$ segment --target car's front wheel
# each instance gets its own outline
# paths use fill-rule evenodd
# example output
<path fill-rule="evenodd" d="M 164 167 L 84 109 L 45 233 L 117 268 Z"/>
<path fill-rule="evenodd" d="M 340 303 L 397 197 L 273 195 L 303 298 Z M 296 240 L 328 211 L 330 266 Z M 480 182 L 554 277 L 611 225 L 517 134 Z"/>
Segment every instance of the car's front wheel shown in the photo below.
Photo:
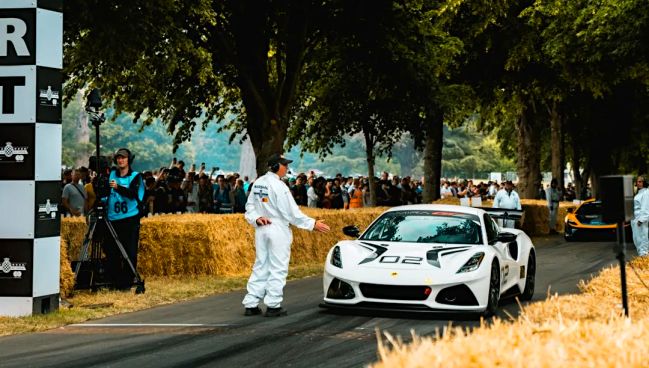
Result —
<path fill-rule="evenodd" d="M 521 296 L 521 300 L 528 301 L 532 299 L 534 293 L 535 283 L 535 275 L 536 269 L 535 256 L 534 252 L 531 251 L 528 258 L 527 270 L 525 286 L 524 290 Z"/>
<path fill-rule="evenodd" d="M 569 225 L 566 223 L 564 227 L 564 239 L 568 242 L 570 242 L 575 241 L 574 228 L 573 228 Z"/>
<path fill-rule="evenodd" d="M 494 261 L 491 267 L 489 287 L 488 300 L 488 304 L 486 309 L 483 314 L 485 317 L 489 317 L 495 315 L 497 311 L 500 295 L 500 270 L 498 262 Z"/>

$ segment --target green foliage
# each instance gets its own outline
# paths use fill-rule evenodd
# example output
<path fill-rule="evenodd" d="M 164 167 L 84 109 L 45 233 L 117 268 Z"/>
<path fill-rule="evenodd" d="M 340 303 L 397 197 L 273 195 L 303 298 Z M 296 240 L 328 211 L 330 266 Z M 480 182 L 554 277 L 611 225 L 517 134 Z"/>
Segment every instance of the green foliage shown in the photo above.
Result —
<path fill-rule="evenodd" d="M 504 156 L 513 157 L 518 143 L 515 123 L 525 114 L 540 137 L 534 148 L 546 162 L 551 144 L 548 127 L 550 106 L 562 117 L 569 139 L 569 154 L 575 163 L 599 172 L 646 171 L 649 154 L 647 142 L 649 66 L 649 9 L 645 0 L 513 0 L 375 1 L 301 0 L 273 1 L 245 0 L 133 0 L 126 2 L 94 0 L 65 0 L 65 69 L 68 79 L 65 89 L 68 103 L 79 90 L 98 85 L 115 108 L 112 121 L 102 127 L 106 152 L 121 145 L 152 147 L 137 153 L 140 163 L 156 167 L 173 155 L 167 145 L 181 147 L 177 155 L 216 166 L 237 168 L 238 145 L 226 145 L 215 126 L 236 138 L 248 134 L 262 163 L 268 152 L 300 144 L 299 150 L 335 157 L 335 166 L 359 172 L 365 155 L 385 154 L 388 159 L 405 132 L 412 132 L 420 148 L 430 128 L 443 122 L 454 128 L 470 123 L 489 134 L 489 139 L 465 146 L 455 131 L 446 131 L 443 168 L 446 174 L 466 169 L 481 171 L 511 169 L 511 161 L 490 160 L 499 156 L 492 137 L 497 136 Z M 74 123 L 81 110 L 73 102 L 64 114 L 64 141 L 78 139 Z M 64 145 L 63 158 L 65 163 L 75 161 L 75 152 L 90 153 L 92 144 Z M 306 168 L 318 165 L 318 157 L 306 152 L 301 160 Z M 383 166 L 396 173 L 398 158 Z M 366 140 L 371 150 L 360 150 Z"/>
<path fill-rule="evenodd" d="M 120 147 L 127 147 L 137 156 L 133 167 L 137 170 L 155 170 L 170 164 L 172 157 L 176 157 L 186 163 L 186 171 L 193 162 L 198 166 L 205 161 L 208 170 L 215 166 L 232 171 L 238 170 L 241 150 L 239 144 L 230 144 L 227 133 L 219 134 L 214 128 L 209 132 L 203 132 L 197 127 L 192 142 L 181 144 L 177 152 L 173 153 L 173 139 L 159 120 L 154 120 L 151 124 L 144 126 L 134 122 L 133 116 L 123 113 L 115 116 L 115 111 L 111 109 L 107 112 L 109 120 L 100 126 L 101 155 L 110 155 Z M 78 117 L 82 106 L 77 100 L 73 100 L 64 110 L 63 121 L 63 157 L 62 161 L 65 166 L 74 167 L 80 159 L 83 165 L 88 165 L 88 156 L 95 154 L 95 131 L 92 125 L 88 141 L 80 141 L 76 133 L 81 127 Z"/>
<path fill-rule="evenodd" d="M 442 163 L 442 177 L 449 177 L 471 178 L 482 177 L 488 177 L 488 172 L 503 172 L 515 170 L 515 164 L 512 156 L 507 156 L 502 153 L 499 146 L 495 135 L 485 136 L 478 132 L 472 125 L 467 125 L 469 126 L 452 129 L 445 127 L 444 134 L 444 145 L 442 154 L 443 158 Z"/>

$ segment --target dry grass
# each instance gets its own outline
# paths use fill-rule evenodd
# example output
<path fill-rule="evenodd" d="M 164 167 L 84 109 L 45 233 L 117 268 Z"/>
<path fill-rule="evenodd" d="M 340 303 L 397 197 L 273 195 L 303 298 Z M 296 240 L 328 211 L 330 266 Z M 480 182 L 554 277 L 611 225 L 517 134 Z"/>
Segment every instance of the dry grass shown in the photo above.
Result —
<path fill-rule="evenodd" d="M 380 343 L 379 352 L 382 361 L 373 367 L 443 367 L 447 368 L 492 367 L 646 367 L 649 354 L 649 346 L 646 342 L 649 331 L 649 320 L 644 319 L 634 322 L 617 316 L 608 320 L 588 322 L 555 318 L 541 324 L 532 323 L 522 319 L 512 323 L 496 322 L 492 325 L 479 328 L 470 333 L 460 329 L 447 329 L 441 338 L 415 338 L 413 344 L 405 345 L 389 337 L 392 342 L 393 350 L 387 351 L 384 343 Z"/>
<path fill-rule="evenodd" d="M 58 311 L 44 315 L 37 315 L 26 317 L 0 317 L 0 336 L 47 330 L 73 323 L 77 323 L 127 312 L 135 311 L 157 306 L 241 289 L 245 287 L 249 274 L 247 270 L 236 276 L 226 277 L 202 276 L 184 277 L 150 277 L 146 279 L 146 293 L 138 295 L 128 292 L 101 290 L 96 292 L 78 291 L 66 301 L 72 304 L 72 308 L 61 307 Z M 291 268 L 289 272 L 289 279 L 295 279 L 318 275 L 322 275 L 322 264 L 310 264 Z"/>
<path fill-rule="evenodd" d="M 435 337 L 414 337 L 412 344 L 404 344 L 388 335 L 386 342 L 379 340 L 380 361 L 374 367 L 427 367 L 431 366 L 456 367 L 520 367 L 524 366 L 545 367 L 647 367 L 646 358 L 649 354 L 649 345 L 645 344 L 649 336 L 649 291 L 631 269 L 631 265 L 636 269 L 641 279 L 649 281 L 649 256 L 633 261 L 627 268 L 627 280 L 631 319 L 622 317 L 619 272 L 619 267 L 607 268 L 589 282 L 580 284 L 582 295 L 550 296 L 547 300 L 526 306 L 518 319 L 509 322 L 497 320 L 491 325 L 476 329 L 470 332 L 450 327 Z"/>

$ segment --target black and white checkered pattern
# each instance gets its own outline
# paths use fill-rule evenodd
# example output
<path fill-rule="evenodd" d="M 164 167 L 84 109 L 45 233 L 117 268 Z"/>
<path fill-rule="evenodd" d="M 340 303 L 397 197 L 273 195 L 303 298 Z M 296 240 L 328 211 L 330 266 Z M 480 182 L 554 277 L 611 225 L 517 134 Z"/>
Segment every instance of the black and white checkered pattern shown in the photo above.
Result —
<path fill-rule="evenodd" d="M 60 216 L 58 209 L 61 199 L 61 186 L 60 181 L 62 142 L 61 107 L 62 81 L 62 49 L 63 27 L 62 0 L 0 0 L 0 121 L 0 315 L 16 316 L 47 312 L 58 308 L 60 263 Z"/>

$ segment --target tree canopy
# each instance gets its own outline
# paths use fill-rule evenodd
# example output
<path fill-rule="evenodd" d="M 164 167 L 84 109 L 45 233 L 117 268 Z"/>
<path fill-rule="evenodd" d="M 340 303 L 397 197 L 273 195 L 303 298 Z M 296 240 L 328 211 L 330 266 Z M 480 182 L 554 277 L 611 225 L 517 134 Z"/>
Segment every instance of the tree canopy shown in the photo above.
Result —
<path fill-rule="evenodd" d="M 66 94 L 69 100 L 80 89 L 98 85 L 115 107 L 117 118 L 121 112 L 130 112 L 135 120 L 149 124 L 159 117 L 177 145 L 190 139 L 197 125 L 207 129 L 212 121 L 235 138 L 250 139 L 257 157 L 257 171 L 262 173 L 268 156 L 300 142 L 305 150 L 326 154 L 352 134 L 365 134 L 369 167 L 374 153 L 389 153 L 404 133 L 409 132 L 423 153 L 425 177 L 435 185 L 441 175 L 443 159 L 447 168 L 462 160 L 479 170 L 489 162 L 484 153 L 455 158 L 443 148 L 443 123 L 456 127 L 478 119 L 480 129 L 497 135 L 504 151 L 516 158 L 522 197 L 534 196 L 540 183 L 540 170 L 549 168 L 560 176 L 568 159 L 581 181 L 609 173 L 648 170 L 647 101 L 649 81 L 649 9 L 644 0 L 524 0 L 475 1 L 453 0 L 360 1 L 256 0 L 136 0 L 125 2 L 95 0 L 66 0 L 65 33 Z"/>

